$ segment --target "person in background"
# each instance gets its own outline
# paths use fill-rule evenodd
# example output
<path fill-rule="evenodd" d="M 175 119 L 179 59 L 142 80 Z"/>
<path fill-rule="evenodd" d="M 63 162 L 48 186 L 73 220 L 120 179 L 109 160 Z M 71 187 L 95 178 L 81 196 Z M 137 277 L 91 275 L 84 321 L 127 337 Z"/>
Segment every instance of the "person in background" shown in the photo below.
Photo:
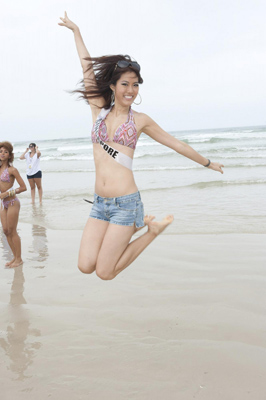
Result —
<path fill-rule="evenodd" d="M 13 259 L 9 262 L 6 263 L 6 267 L 11 268 L 17 267 L 23 263 L 21 256 L 21 241 L 17 231 L 17 226 L 20 208 L 20 202 L 16 195 L 27 190 L 26 185 L 19 173 L 17 169 L 12 166 L 12 163 L 14 159 L 13 148 L 11 142 L 4 142 L 0 143 L 0 160 L 1 164 L 0 169 L 0 198 L 2 202 L 1 209 L 1 221 L 3 228 L 3 230 L 13 254 Z M 15 189 L 13 187 L 15 179 L 19 185 L 19 187 Z"/>
<path fill-rule="evenodd" d="M 35 204 L 35 187 L 37 186 L 38 191 L 39 195 L 39 201 L 41 205 L 42 203 L 42 197 L 43 193 L 42 184 L 42 172 L 40 169 L 40 159 L 41 153 L 35 143 L 30 143 L 29 146 L 25 151 L 20 157 L 21 160 L 25 159 L 27 164 L 27 178 L 29 182 L 31 190 L 31 194 L 32 204 Z"/>

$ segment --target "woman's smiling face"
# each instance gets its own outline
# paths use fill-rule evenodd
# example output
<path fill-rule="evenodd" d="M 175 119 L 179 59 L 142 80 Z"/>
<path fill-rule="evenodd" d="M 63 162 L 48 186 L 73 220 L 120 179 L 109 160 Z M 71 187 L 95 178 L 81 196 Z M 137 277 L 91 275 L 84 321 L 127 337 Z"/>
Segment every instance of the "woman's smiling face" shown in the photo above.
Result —
<path fill-rule="evenodd" d="M 129 71 L 124 73 L 123 73 L 118 81 L 117 81 L 115 86 L 113 85 L 110 86 L 111 88 L 115 93 L 115 102 L 123 106 L 131 106 L 138 94 L 139 90 L 139 84 L 137 75 L 133 71 Z"/>

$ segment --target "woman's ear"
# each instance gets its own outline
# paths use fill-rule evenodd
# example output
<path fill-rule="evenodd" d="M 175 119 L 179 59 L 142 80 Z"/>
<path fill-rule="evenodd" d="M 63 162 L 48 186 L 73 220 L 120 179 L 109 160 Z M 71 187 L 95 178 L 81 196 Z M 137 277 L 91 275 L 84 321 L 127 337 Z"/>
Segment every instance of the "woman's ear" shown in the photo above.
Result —
<path fill-rule="evenodd" d="M 111 84 L 110 87 L 110 88 L 114 93 L 115 91 L 115 85 Z"/>

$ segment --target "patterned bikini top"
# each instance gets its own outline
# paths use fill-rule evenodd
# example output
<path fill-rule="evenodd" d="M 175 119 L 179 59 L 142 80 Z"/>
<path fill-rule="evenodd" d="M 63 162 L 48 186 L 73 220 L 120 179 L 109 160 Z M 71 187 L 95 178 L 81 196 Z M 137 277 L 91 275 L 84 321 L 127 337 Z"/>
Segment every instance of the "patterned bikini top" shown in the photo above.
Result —
<path fill-rule="evenodd" d="M 110 140 L 107 132 L 107 128 L 105 122 L 105 120 L 108 114 L 105 117 L 100 124 L 99 129 L 99 135 L 100 139 L 104 142 L 113 142 L 134 149 L 136 148 L 137 140 L 138 140 L 137 133 L 136 125 L 135 124 L 132 110 L 130 108 L 127 120 L 126 122 L 119 126 L 114 135 L 113 140 Z M 97 143 L 97 139 L 95 133 L 95 125 L 94 123 L 91 134 L 92 143 Z"/>
<path fill-rule="evenodd" d="M 6 168 L 2 173 L 0 177 L 0 180 L 3 182 L 10 182 L 10 176 L 8 170 L 8 168 Z"/>

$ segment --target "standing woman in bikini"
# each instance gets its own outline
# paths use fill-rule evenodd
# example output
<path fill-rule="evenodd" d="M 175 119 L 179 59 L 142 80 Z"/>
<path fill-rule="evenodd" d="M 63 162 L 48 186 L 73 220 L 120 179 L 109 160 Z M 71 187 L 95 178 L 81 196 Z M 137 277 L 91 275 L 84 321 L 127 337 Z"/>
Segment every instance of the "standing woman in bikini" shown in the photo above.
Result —
<path fill-rule="evenodd" d="M 154 217 L 147 217 L 145 222 L 148 227 L 147 232 L 131 242 L 132 235 L 140 228 L 144 226 L 143 205 L 132 172 L 132 161 L 136 144 L 139 136 L 143 132 L 158 142 L 170 148 L 201 165 L 222 173 L 222 164 L 212 162 L 199 154 L 188 145 L 178 140 L 167 133 L 145 114 L 133 111 L 131 107 L 139 92 L 139 84 L 143 82 L 141 77 L 139 64 L 131 60 L 129 56 L 118 55 L 92 58 L 87 50 L 77 25 L 72 22 L 66 14 L 59 25 L 64 26 L 73 31 L 74 37 L 84 76 L 84 88 L 78 91 L 90 105 L 93 119 L 92 139 L 96 172 L 94 203 L 82 237 L 80 248 L 78 266 L 83 273 L 91 273 L 95 271 L 101 279 L 108 280 L 115 278 L 118 274 L 132 263 L 153 240 L 173 221 L 173 216 L 169 215 L 159 222 L 153 221 Z"/>
<path fill-rule="evenodd" d="M 14 257 L 10 262 L 6 263 L 6 267 L 13 268 L 22 264 L 23 262 L 21 258 L 21 241 L 17 231 L 17 226 L 20 208 L 20 203 L 16 195 L 27 190 L 26 186 L 17 169 L 12 166 L 12 163 L 14 159 L 13 148 L 12 144 L 8 142 L 2 142 L 0 145 L 0 159 L 1 163 L 0 170 L 0 199 L 2 200 L 1 209 L 1 221 L 4 233 L 6 235 L 8 243 L 12 251 Z M 15 179 L 20 186 L 14 190 L 13 187 Z"/>

